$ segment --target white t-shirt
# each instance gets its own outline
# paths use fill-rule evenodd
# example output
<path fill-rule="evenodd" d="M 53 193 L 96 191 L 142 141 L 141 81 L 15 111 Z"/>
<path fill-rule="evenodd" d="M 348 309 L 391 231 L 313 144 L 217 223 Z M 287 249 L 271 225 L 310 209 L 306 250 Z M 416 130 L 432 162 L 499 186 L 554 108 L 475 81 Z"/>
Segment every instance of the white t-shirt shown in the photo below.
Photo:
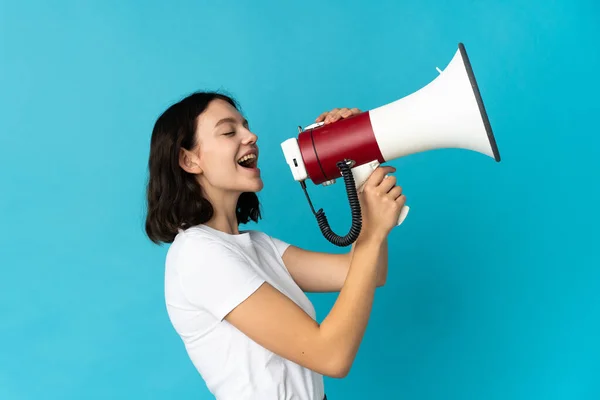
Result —
<path fill-rule="evenodd" d="M 242 231 L 237 235 L 228 234 L 204 225 L 199 225 L 178 233 L 167 252 L 165 274 L 165 295 L 168 314 L 174 328 L 181 338 L 192 362 L 204 380 L 207 387 L 218 400 L 322 400 L 324 396 L 323 376 L 281 357 L 254 342 L 223 318 L 240 303 L 253 293 L 263 282 L 267 282 L 286 295 L 315 320 L 315 310 L 311 302 L 293 279 L 284 265 L 281 257 L 288 244 L 259 231 Z"/>

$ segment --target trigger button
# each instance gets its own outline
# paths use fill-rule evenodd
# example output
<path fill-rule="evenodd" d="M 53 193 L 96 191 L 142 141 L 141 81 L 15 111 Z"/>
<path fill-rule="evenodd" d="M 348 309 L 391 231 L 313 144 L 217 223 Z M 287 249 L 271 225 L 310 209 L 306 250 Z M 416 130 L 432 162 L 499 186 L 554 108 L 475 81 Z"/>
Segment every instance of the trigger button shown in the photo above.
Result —
<path fill-rule="evenodd" d="M 316 122 L 318 123 L 314 123 L 304 128 L 304 130 L 308 130 L 311 129 L 324 125 L 324 122 Z"/>

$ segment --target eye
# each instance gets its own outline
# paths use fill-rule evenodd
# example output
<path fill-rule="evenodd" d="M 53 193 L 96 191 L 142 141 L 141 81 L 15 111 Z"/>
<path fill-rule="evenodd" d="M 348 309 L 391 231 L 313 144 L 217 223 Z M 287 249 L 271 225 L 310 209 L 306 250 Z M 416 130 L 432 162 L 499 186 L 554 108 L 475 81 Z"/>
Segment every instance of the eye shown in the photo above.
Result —
<path fill-rule="evenodd" d="M 236 133 L 233 131 L 232 132 L 228 132 L 223 134 L 223 135 L 228 136 L 232 136 Z"/>

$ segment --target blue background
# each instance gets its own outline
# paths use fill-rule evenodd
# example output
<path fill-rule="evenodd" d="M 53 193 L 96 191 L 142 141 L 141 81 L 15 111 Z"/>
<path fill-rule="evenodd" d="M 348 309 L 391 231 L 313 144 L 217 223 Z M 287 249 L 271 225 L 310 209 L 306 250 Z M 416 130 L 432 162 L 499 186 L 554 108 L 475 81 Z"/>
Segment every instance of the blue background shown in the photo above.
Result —
<path fill-rule="evenodd" d="M 477 153 L 459 150 L 432 151 L 392 161 L 413 209 L 405 223 L 391 234 L 389 284 L 378 290 L 370 324 L 350 375 L 342 380 L 325 378 L 330 399 L 600 399 L 600 268 L 598 224 L 599 128 L 600 7 L 592 1 L 406 1 L 390 2 L 308 1 L 288 3 L 257 1 L 218 2 L 0 1 L 0 261 L 0 399 L 212 399 L 189 360 L 165 313 L 162 284 L 165 248 L 152 245 L 143 234 L 145 178 L 150 132 L 157 115 L 168 105 L 196 89 L 223 89 L 237 97 L 258 135 L 265 188 L 260 194 L 265 218 L 258 227 L 279 238 L 315 250 L 340 251 L 322 238 L 305 198 L 286 165 L 279 145 L 322 112 L 335 107 L 374 108 L 416 91 L 438 75 L 434 67 L 445 68 L 460 42 L 465 42 L 503 158 L 501 164 Z M 315 204 L 325 209 L 335 230 L 342 232 L 349 228 L 349 211 L 342 184 L 327 187 L 308 185 Z M 336 299 L 336 294 L 310 295 L 322 320 Z"/>

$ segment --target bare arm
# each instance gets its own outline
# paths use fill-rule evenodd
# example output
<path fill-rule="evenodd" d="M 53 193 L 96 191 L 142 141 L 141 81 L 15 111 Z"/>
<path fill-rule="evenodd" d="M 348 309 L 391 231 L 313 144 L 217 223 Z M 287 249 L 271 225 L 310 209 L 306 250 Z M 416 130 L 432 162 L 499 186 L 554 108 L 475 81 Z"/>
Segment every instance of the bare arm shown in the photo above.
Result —
<path fill-rule="evenodd" d="M 343 377 L 348 373 L 354 360 L 363 337 L 369 318 L 374 298 L 374 293 L 377 286 L 377 262 L 384 240 L 373 239 L 357 242 L 354 249 L 347 278 L 335 304 L 327 317 L 321 324 L 323 334 L 331 343 L 337 343 L 340 359 L 339 367 Z"/>
<path fill-rule="evenodd" d="M 388 241 L 386 237 L 382 244 L 379 255 L 377 265 L 377 283 L 378 287 L 385 285 L 387 280 L 388 270 Z M 350 251 L 348 255 L 350 259 L 351 258 L 356 244 L 353 244 Z"/>
<path fill-rule="evenodd" d="M 347 277 L 352 257 L 352 253 L 355 245 L 353 244 L 350 251 L 343 253 L 335 253 L 319 252 L 308 250 L 292 245 L 289 246 L 283 255 L 283 260 L 286 267 L 299 287 L 306 292 L 339 292 L 342 288 Z M 377 287 L 383 286 L 386 282 L 387 276 L 387 269 L 388 251 L 387 240 L 385 240 L 381 248 L 378 259 L 377 274 Z"/>
<path fill-rule="evenodd" d="M 356 241 L 349 251 L 342 254 L 310 251 L 291 245 L 287 248 L 282 257 L 285 265 L 295 281 L 302 290 L 306 292 L 337 292 L 341 290 L 347 277 Z M 388 262 L 388 240 L 385 238 L 380 249 L 377 262 L 377 287 L 384 286 L 387 280 Z M 363 228 L 358 239 L 359 243 L 367 234 Z"/>
<path fill-rule="evenodd" d="M 320 325 L 293 302 L 270 285 L 265 283 L 253 294 L 227 315 L 225 319 L 259 344 L 279 355 L 312 370 L 327 376 L 340 378 L 347 375 L 355 358 L 367 324 L 372 307 L 374 292 L 377 285 L 377 260 L 383 244 L 383 239 L 372 238 L 356 242 L 345 283 L 331 311 Z"/>
<path fill-rule="evenodd" d="M 343 286 L 333 308 L 320 325 L 318 324 L 291 300 L 277 291 L 268 284 L 264 284 L 225 317 L 232 324 L 260 345 L 287 359 L 291 360 L 307 368 L 332 377 L 344 377 L 349 372 L 364 334 L 371 310 L 377 281 L 377 267 L 379 256 L 387 236 L 397 220 L 401 208 L 405 201 L 401 188 L 395 185 L 395 178 L 384 179 L 385 174 L 394 170 L 392 167 L 380 167 L 371 175 L 364 188 L 365 212 L 367 223 L 353 250 L 349 269 Z"/>

